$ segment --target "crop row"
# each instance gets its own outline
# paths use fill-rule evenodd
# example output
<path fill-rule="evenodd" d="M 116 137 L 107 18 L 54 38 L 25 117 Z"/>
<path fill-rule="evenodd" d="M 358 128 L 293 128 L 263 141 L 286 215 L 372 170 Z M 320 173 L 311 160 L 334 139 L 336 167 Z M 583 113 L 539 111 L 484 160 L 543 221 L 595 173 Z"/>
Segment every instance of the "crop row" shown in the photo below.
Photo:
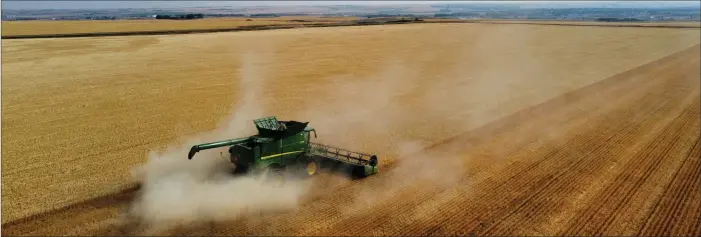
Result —
<path fill-rule="evenodd" d="M 687 235 L 694 236 L 698 235 L 698 230 L 693 227 L 698 224 L 699 216 L 693 213 L 699 209 L 699 194 L 698 196 L 700 166 L 699 159 L 700 135 L 696 132 L 695 136 L 689 136 L 696 139 L 693 148 L 688 151 L 683 162 L 676 171 L 666 187 L 663 195 L 658 200 L 648 216 L 645 225 L 640 228 L 638 235 L 667 235 L 682 236 Z M 690 109 L 694 111 L 694 116 L 689 116 L 692 121 L 701 119 L 698 109 L 698 102 Z M 690 131 L 698 131 L 698 125 L 696 129 L 690 129 Z"/>

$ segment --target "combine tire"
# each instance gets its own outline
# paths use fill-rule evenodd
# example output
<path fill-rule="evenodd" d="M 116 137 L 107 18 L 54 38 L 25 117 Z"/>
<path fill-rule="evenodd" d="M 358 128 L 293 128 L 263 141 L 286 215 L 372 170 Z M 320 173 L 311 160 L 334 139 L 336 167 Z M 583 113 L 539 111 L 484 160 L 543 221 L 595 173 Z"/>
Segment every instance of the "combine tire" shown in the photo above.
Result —
<path fill-rule="evenodd" d="M 315 175 L 319 172 L 320 168 L 320 164 L 317 160 L 307 156 L 301 156 L 298 161 L 297 165 L 295 165 L 296 167 L 296 172 L 301 178 L 310 177 Z"/>
<path fill-rule="evenodd" d="M 319 169 L 319 163 L 315 160 L 310 158 L 310 159 L 307 160 L 305 167 L 305 171 L 307 176 L 312 176 L 317 174 Z"/>

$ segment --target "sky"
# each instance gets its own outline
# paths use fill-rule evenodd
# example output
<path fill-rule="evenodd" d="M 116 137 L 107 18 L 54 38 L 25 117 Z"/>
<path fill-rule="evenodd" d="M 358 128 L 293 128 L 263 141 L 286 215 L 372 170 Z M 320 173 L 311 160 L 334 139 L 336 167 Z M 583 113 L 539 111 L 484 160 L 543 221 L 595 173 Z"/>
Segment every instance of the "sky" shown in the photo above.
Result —
<path fill-rule="evenodd" d="M 287 6 L 310 5 L 384 5 L 407 4 L 461 3 L 479 2 L 486 3 L 519 4 L 557 5 L 569 5 L 604 6 L 614 4 L 621 6 L 637 6 L 644 7 L 667 6 L 675 7 L 682 6 L 693 6 L 697 7 L 701 6 L 700 1 L 588 1 L 483 1 L 37 1 L 15 0 L 12 1 L 2 0 L 2 9 L 103 9 L 126 8 L 168 8 L 191 7 L 236 7 L 259 6 Z"/>

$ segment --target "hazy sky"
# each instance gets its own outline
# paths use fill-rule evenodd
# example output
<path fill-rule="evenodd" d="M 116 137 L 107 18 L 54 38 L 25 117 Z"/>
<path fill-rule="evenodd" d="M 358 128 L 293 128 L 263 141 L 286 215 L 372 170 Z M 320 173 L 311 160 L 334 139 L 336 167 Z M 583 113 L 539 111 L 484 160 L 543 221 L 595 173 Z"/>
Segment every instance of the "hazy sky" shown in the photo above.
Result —
<path fill-rule="evenodd" d="M 565 4 L 570 5 L 575 4 L 579 5 L 584 4 L 595 6 L 609 5 L 613 3 L 618 5 L 647 7 L 656 6 L 700 6 L 699 1 L 639 1 L 635 2 L 631 1 L 531 1 L 527 2 L 523 1 L 28 1 L 16 0 L 12 1 L 2 0 L 2 8 L 7 9 L 102 9 L 125 8 L 167 8 L 190 7 L 227 7 L 262 6 L 283 6 L 306 5 L 381 5 L 404 4 L 458 3 L 478 2 L 489 3 L 498 3 L 511 4 L 515 3 L 526 4 L 545 4 L 550 5 Z"/>

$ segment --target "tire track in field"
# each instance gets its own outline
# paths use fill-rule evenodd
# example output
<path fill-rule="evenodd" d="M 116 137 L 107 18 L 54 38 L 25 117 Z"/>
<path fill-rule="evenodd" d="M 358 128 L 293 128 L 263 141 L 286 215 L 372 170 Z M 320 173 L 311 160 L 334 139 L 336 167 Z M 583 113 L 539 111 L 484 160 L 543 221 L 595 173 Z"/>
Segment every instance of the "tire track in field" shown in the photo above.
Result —
<path fill-rule="evenodd" d="M 579 223 L 580 224 L 584 223 L 584 220 L 589 220 L 589 218 L 593 218 L 595 216 L 592 214 L 588 214 L 587 217 L 581 217 L 584 219 L 579 219 L 582 221 L 575 221 L 575 223 Z M 675 85 L 673 86 L 683 88 L 685 87 L 684 85 L 686 84 L 681 84 L 679 85 Z M 655 146 L 659 145 L 656 143 L 651 144 L 654 146 Z M 629 170 L 625 172 L 629 172 L 628 173 L 632 170 L 636 170 L 634 169 L 629 169 Z M 688 78 L 685 80 L 687 81 L 690 79 Z M 609 197 L 605 197 L 603 198 L 608 198 Z M 690 85 L 686 85 L 687 87 Z M 572 228 L 571 226 L 570 230 L 571 232 L 571 228 Z M 636 165 L 639 164 L 638 162 Z M 600 197 L 598 198 L 602 198 L 603 197 Z M 624 184 L 626 184 L 625 181 Z M 664 95 L 663 93 L 662 95 Z"/>
<path fill-rule="evenodd" d="M 551 222 L 554 214 L 555 220 L 567 218 L 567 211 L 573 208 L 571 203 L 588 202 L 583 200 L 576 200 L 584 198 L 586 199 L 586 195 L 580 198 L 576 198 L 572 202 L 572 195 L 579 193 L 583 195 L 590 192 L 591 189 L 597 189 L 597 185 L 592 183 L 605 182 L 606 172 L 621 163 L 630 160 L 628 153 L 635 151 L 635 146 L 624 145 L 620 145 L 616 147 L 623 147 L 623 151 L 617 151 L 609 155 L 594 154 L 590 159 L 597 162 L 587 164 L 578 168 L 567 172 L 565 176 L 565 180 L 572 179 L 574 183 L 565 183 L 561 182 L 546 186 L 549 191 L 535 199 L 529 201 L 527 205 L 529 209 L 519 209 L 514 211 L 506 217 L 500 225 L 487 233 L 517 233 L 525 235 L 532 235 L 537 233 L 550 232 L 554 229 L 557 229 L 557 225 Z M 656 135 L 655 128 L 665 124 L 660 124 L 655 117 L 659 117 L 671 113 L 679 113 L 681 108 L 672 110 L 666 107 L 665 112 L 653 117 L 652 130 L 646 128 L 651 126 L 643 125 L 639 128 L 644 129 L 644 138 L 634 140 L 645 141 L 652 135 Z M 531 223 L 528 230 L 519 227 L 520 223 Z M 692 98 L 685 96 L 675 96 L 678 98 Z M 669 98 L 672 103 L 678 99 Z M 673 84 L 670 89 L 674 90 Z"/>
<path fill-rule="evenodd" d="M 701 172 L 701 140 L 696 145 L 694 150 L 692 150 L 691 154 L 693 157 L 692 159 L 697 163 L 689 168 L 698 172 L 694 175 L 690 177 L 694 179 L 694 184 L 689 191 L 692 196 L 692 202 L 687 205 L 691 206 L 686 210 L 686 218 L 682 219 L 686 221 L 687 228 L 685 229 L 681 228 L 677 229 L 685 234 L 691 234 L 691 236 L 701 236 L 701 192 L 697 192 L 701 189 L 701 175 L 698 174 Z"/>
<path fill-rule="evenodd" d="M 679 236 L 701 236 L 701 192 L 698 191 L 701 190 L 701 164 L 699 155 L 701 152 L 698 147 L 701 147 L 701 142 L 697 142 L 696 146 L 691 155 L 691 159 L 693 162 L 689 165 L 689 169 L 695 171 L 695 173 L 688 175 L 686 179 L 693 179 L 692 183 L 685 193 L 690 196 L 689 200 L 683 204 L 683 208 L 684 212 L 680 222 L 676 227 L 676 231 L 672 232 L 672 235 Z"/>
<path fill-rule="evenodd" d="M 501 183 L 504 184 L 510 182 L 511 180 L 515 180 L 519 178 L 519 174 L 516 174 L 512 176 L 506 181 Z M 523 167 L 522 172 L 526 172 L 532 168 L 536 167 L 539 163 L 535 163 L 537 164 L 531 166 L 531 167 L 524 168 Z M 416 230 L 407 230 L 407 232 L 414 233 L 415 233 Z M 495 188 L 492 189 L 497 189 L 501 187 L 499 186 Z M 446 229 L 445 227 L 442 229 Z M 542 159 L 541 162 L 543 161 Z"/>
<path fill-rule="evenodd" d="M 687 210 L 685 219 L 688 226 L 685 231 L 680 228 L 679 231 L 684 231 L 683 234 L 691 234 L 691 236 L 701 236 L 701 192 L 697 192 L 701 189 L 701 175 L 697 174 L 691 177 L 695 180 L 694 184 L 691 188 L 690 193 L 693 195 L 692 202 L 687 205 L 691 205 Z M 699 142 L 692 153 L 695 157 L 693 158 L 697 164 L 691 169 L 696 169 L 697 173 L 701 167 L 701 148 L 701 142 Z"/>
<path fill-rule="evenodd" d="M 479 217 L 476 219 L 481 219 Z M 517 186 L 519 185 L 514 185 Z M 454 207 L 453 209 L 455 209 Z M 594 123 L 593 122 L 593 124 L 594 124 Z M 494 190 L 494 192 L 495 192 L 495 191 Z M 445 229 L 445 228 L 444 227 L 444 229 Z M 412 231 L 412 233 L 413 233 L 413 232 Z"/>
<path fill-rule="evenodd" d="M 351 222 L 355 222 L 353 221 L 349 221 L 349 223 Z M 516 177 L 515 175 L 514 177 Z"/>
<path fill-rule="evenodd" d="M 533 214 L 525 214 L 528 215 L 533 216 Z M 554 200 L 559 200 L 555 198 Z M 529 222 L 527 223 L 531 223 L 533 222 Z"/>
<path fill-rule="evenodd" d="M 644 225 L 647 212 L 652 208 L 654 201 L 660 197 L 666 182 L 671 181 L 671 176 L 678 167 L 683 164 L 684 159 L 693 148 L 694 143 L 699 134 L 691 132 L 698 131 L 699 127 L 700 118 L 698 113 L 693 113 L 687 122 L 686 127 L 681 130 L 682 135 L 674 135 L 673 138 L 677 139 L 668 152 L 661 154 L 659 158 L 653 157 L 660 160 L 659 164 L 653 168 L 653 173 L 649 175 L 646 182 L 640 185 L 630 199 L 624 200 L 623 204 L 615 216 L 611 217 L 606 226 L 600 230 L 602 234 L 611 235 L 631 235 Z M 699 97 L 695 96 L 697 102 Z"/>
<path fill-rule="evenodd" d="M 556 192 L 551 195 L 544 195 L 537 201 L 538 205 L 536 206 L 538 213 L 535 213 L 531 211 L 523 211 L 513 212 L 519 217 L 515 218 L 511 218 L 514 223 L 514 227 L 519 222 L 523 223 L 526 221 L 529 223 L 534 223 L 533 217 L 544 217 L 542 215 L 558 209 L 555 207 L 560 207 L 563 205 L 562 202 L 565 202 L 572 197 L 566 196 L 570 190 L 566 192 L 559 190 L 559 192 Z M 593 172 L 584 170 L 583 177 L 586 178 L 588 174 L 591 177 Z M 512 233 L 510 228 L 507 230 L 500 230 L 508 233 Z M 540 208 L 544 208 L 546 210 L 541 210 Z M 525 218 L 525 221 L 519 220 Z M 674 87 L 674 85 L 671 86 Z"/>
<path fill-rule="evenodd" d="M 570 187 L 571 183 L 579 180 L 576 175 L 578 170 L 585 170 L 593 167 L 598 168 L 603 165 L 597 162 L 596 155 L 612 156 L 617 154 L 613 148 L 625 142 L 625 138 L 641 135 L 639 123 L 622 122 L 618 123 L 604 123 L 604 126 L 589 132 L 583 132 L 584 136 L 575 136 L 568 140 L 566 148 L 560 146 L 545 148 L 550 151 L 546 157 L 552 160 L 537 167 L 522 175 L 522 182 L 514 181 L 504 186 L 503 190 L 494 190 L 498 192 L 510 193 L 502 199 L 492 197 L 484 203 L 480 200 L 482 208 L 477 211 L 478 215 L 491 222 L 481 227 L 475 226 L 476 222 L 472 221 L 465 226 L 459 226 L 468 231 L 483 235 L 493 234 L 501 224 L 502 220 L 519 211 L 523 208 L 531 207 L 531 200 L 548 195 L 549 189 L 560 189 Z M 653 99 L 649 97 L 645 101 L 649 100 L 651 106 L 644 106 L 640 113 L 629 109 L 628 114 L 633 121 L 651 121 L 651 116 L 664 108 L 664 103 L 653 103 Z M 609 120 L 616 120 L 611 116 L 607 116 Z M 587 154 L 582 157 L 576 156 L 583 153 Z M 520 190 L 514 193 L 509 190 Z M 601 139 L 605 142 L 598 143 Z M 592 152 L 600 152 L 598 155 Z M 530 210 L 522 210 L 526 212 Z"/>
<path fill-rule="evenodd" d="M 658 236 L 663 235 L 667 236 L 672 235 L 685 235 L 693 232 L 684 231 L 689 227 L 694 227 L 686 223 L 698 217 L 688 215 L 695 208 L 688 206 L 694 201 L 700 201 L 692 194 L 699 191 L 694 185 L 698 184 L 700 170 L 698 155 L 700 143 L 698 135 L 694 147 L 685 158 L 683 163 L 675 173 L 672 179 L 668 184 L 663 195 L 659 198 L 651 212 L 648 216 L 645 225 L 641 227 L 636 235 L 651 235 Z M 678 228 L 670 228 L 670 224 L 674 222 L 671 220 L 683 214 L 683 218 L 679 218 L 681 223 L 677 223 Z M 678 230 L 682 230 L 680 234 Z"/>
<path fill-rule="evenodd" d="M 550 183 L 536 193 L 532 199 L 528 199 L 501 220 L 497 221 L 493 228 L 487 229 L 484 234 L 514 233 L 527 234 L 527 233 L 518 232 L 521 223 L 542 223 L 544 219 L 561 208 L 572 193 L 581 187 L 590 185 L 584 179 L 589 176 L 593 176 L 597 175 L 599 170 L 604 170 L 615 157 L 620 157 L 626 149 L 622 150 L 617 150 L 615 153 L 602 155 L 594 153 L 589 157 L 583 159 L 587 162 L 562 172 Z M 615 144 L 610 148 L 621 147 L 626 147 L 625 144 Z M 645 124 L 641 124 L 638 128 L 646 128 Z M 654 123 L 654 121 L 649 122 Z"/>
<path fill-rule="evenodd" d="M 680 216 L 684 214 L 684 204 L 690 201 L 691 196 L 689 192 L 690 190 L 699 191 L 696 189 L 690 189 L 694 182 L 693 178 L 692 180 L 687 178 L 700 175 L 697 168 L 695 172 L 682 181 L 688 181 L 684 182 L 676 186 L 681 186 L 681 190 L 677 189 L 678 194 L 674 198 L 675 202 L 671 207 L 667 209 L 668 214 L 663 218 L 664 224 L 662 228 L 658 229 L 658 232 L 654 235 L 676 235 L 672 233 L 678 228 L 674 228 L 680 221 Z M 694 162 L 696 163 L 687 164 L 687 166 L 698 167 L 698 162 Z M 688 155 L 686 160 L 689 160 Z"/>
<path fill-rule="evenodd" d="M 569 228 L 562 234 L 567 235 L 581 235 L 602 234 L 609 226 L 617 215 L 619 210 L 628 203 L 631 198 L 648 179 L 663 160 L 660 158 L 654 158 L 665 154 L 675 147 L 676 143 L 663 143 L 666 139 L 670 138 L 674 140 L 679 140 L 680 136 L 675 136 L 679 131 L 685 127 L 687 118 L 681 115 L 673 122 L 667 126 L 660 136 L 657 137 L 657 141 L 651 143 L 652 146 L 635 156 L 627 166 L 631 166 L 620 175 L 602 192 L 591 203 L 600 205 L 590 206 L 585 212 L 576 218 L 574 222 L 575 226 Z M 637 174 L 637 171 L 642 171 L 642 174 Z"/>
<path fill-rule="evenodd" d="M 628 163 L 636 153 L 640 152 L 644 147 L 654 140 L 663 128 L 672 121 L 666 118 L 661 120 L 649 128 L 644 136 L 639 139 L 633 146 L 627 147 L 625 153 L 613 158 L 602 157 L 599 159 L 608 159 L 612 160 L 606 162 L 611 163 L 597 173 L 594 171 L 585 172 L 581 177 L 583 180 L 579 182 L 589 183 L 581 189 L 573 191 L 572 195 L 558 198 L 548 198 L 552 201 L 547 205 L 552 205 L 553 210 L 545 220 L 540 220 L 540 225 L 536 227 L 531 225 L 531 232 L 523 233 L 530 235 L 537 233 L 557 233 L 561 232 L 563 227 L 567 226 L 573 219 L 575 214 L 580 212 L 587 207 L 593 198 L 621 173 L 627 168 L 623 165 Z M 681 113 L 685 107 L 680 105 L 688 105 L 694 97 L 686 97 L 682 103 L 674 106 L 674 110 L 669 115 Z M 524 222 L 534 223 L 534 219 L 529 219 Z M 678 166 L 679 162 L 673 162 L 674 166 Z M 656 192 L 660 194 L 661 190 Z"/>

